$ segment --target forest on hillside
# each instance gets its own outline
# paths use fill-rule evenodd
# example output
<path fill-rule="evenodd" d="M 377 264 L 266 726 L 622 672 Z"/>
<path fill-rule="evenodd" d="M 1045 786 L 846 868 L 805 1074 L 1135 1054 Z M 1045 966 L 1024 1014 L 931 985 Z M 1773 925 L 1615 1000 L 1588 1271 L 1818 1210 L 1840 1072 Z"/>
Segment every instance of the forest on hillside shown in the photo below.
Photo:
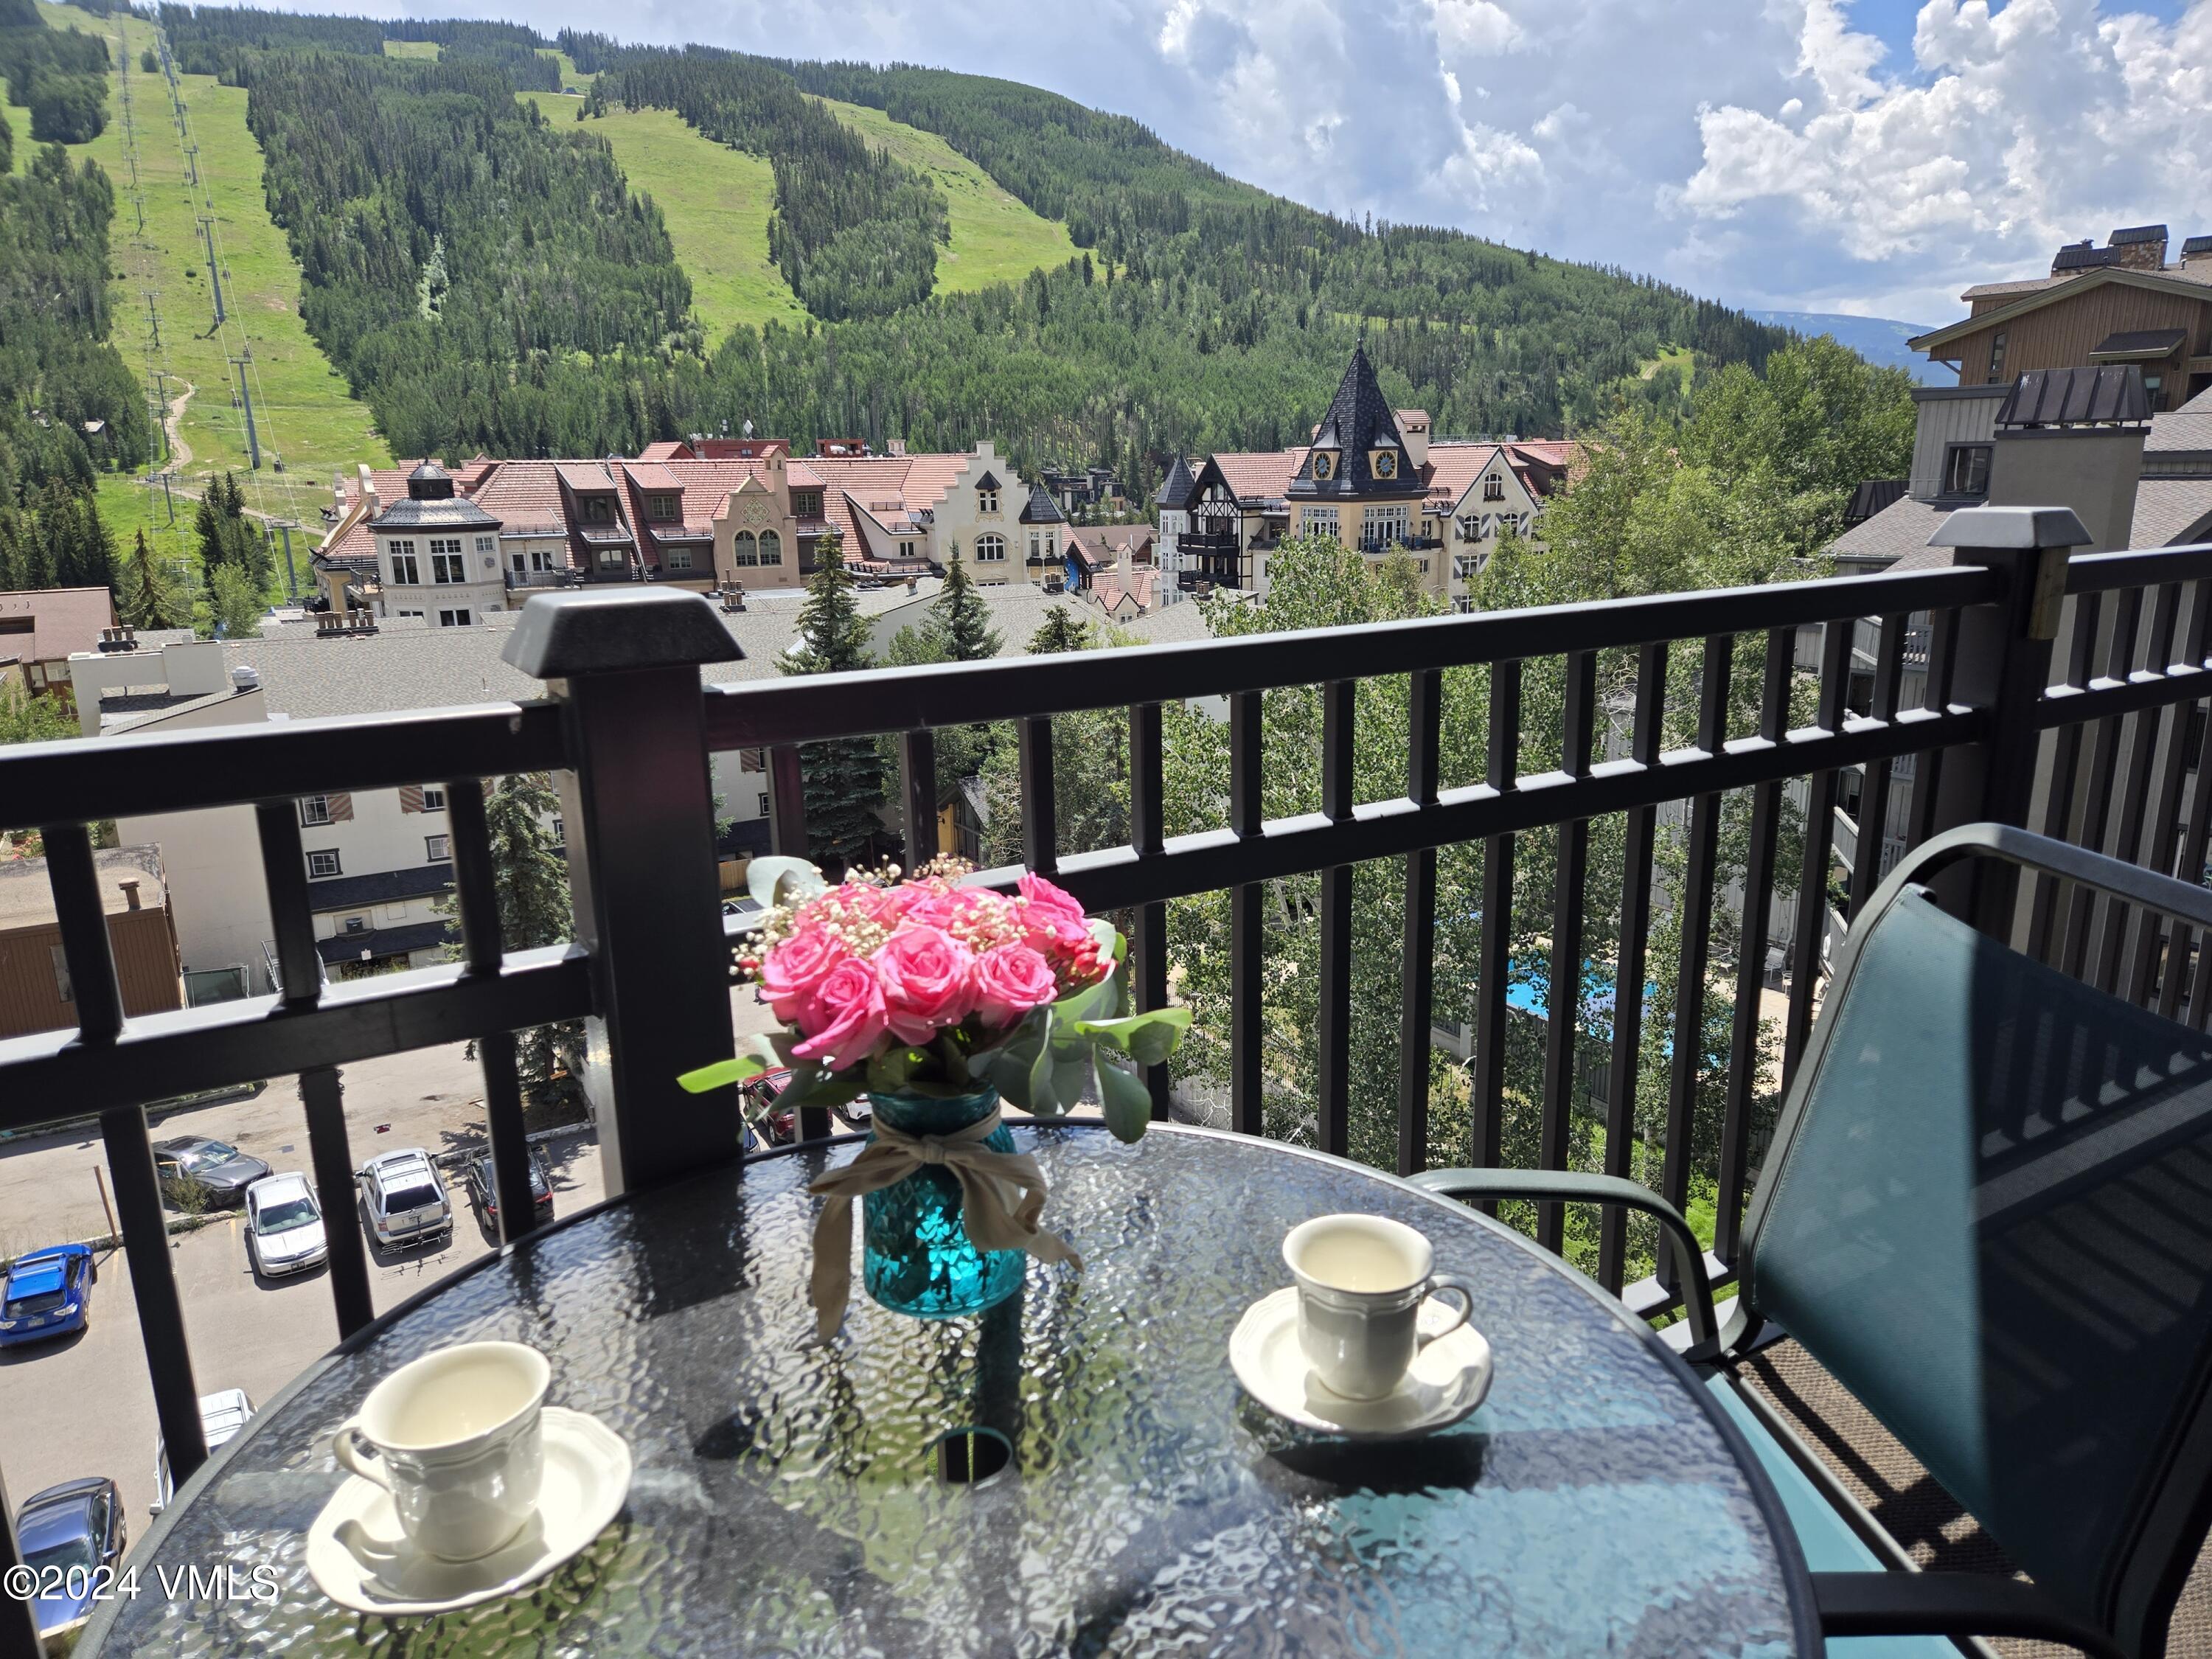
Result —
<path fill-rule="evenodd" d="M 596 82 L 574 121 L 542 119 L 503 53 L 536 52 L 527 29 L 417 22 L 388 31 L 441 42 L 440 61 L 386 58 L 361 19 L 167 6 L 161 15 L 181 64 L 247 88 L 249 123 L 265 151 L 268 201 L 303 265 L 307 324 L 399 453 L 603 453 L 746 421 L 803 442 L 840 434 L 945 448 L 998 438 L 1018 462 L 1105 460 L 1143 489 L 1169 452 L 1295 442 L 1316 417 L 1362 333 L 1394 398 L 1430 409 L 1441 432 L 1544 434 L 1589 426 L 1622 391 L 1662 404 L 1687 390 L 1674 374 L 1637 378 L 1668 347 L 1690 349 L 1701 366 L 1761 362 L 1786 336 L 1676 289 L 1428 227 L 1352 224 L 1241 185 L 1164 144 L 1140 125 L 1021 85 L 933 70 L 790 64 L 706 47 L 672 52 L 564 32 L 557 44 Z M 777 180 L 770 252 L 814 320 L 702 339 L 658 210 L 629 190 L 588 116 L 608 106 L 671 108 L 708 140 L 767 157 Z M 1014 285 L 931 296 L 934 263 L 949 222 L 939 186 L 854 136 L 808 94 L 863 103 L 939 134 L 1041 215 L 1065 219 L 1082 254 Z"/>

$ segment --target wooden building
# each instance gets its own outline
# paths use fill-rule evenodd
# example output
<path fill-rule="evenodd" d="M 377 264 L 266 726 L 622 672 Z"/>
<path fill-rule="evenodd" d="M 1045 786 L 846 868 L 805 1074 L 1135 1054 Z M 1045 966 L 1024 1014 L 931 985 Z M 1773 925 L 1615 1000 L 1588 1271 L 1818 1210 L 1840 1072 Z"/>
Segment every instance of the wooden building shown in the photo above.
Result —
<path fill-rule="evenodd" d="M 2103 249 L 2077 243 L 2058 250 L 2047 276 L 1976 285 L 1960 296 L 1971 307 L 1968 318 L 1910 341 L 1911 347 L 1957 369 L 1960 386 L 2010 385 L 2024 372 L 2069 368 L 2134 365 L 2140 368 L 2152 413 L 2177 410 L 2212 385 L 2212 236 L 2189 237 L 2178 260 L 2167 261 L 2167 228 L 2160 224 L 2115 229 Z"/>
<path fill-rule="evenodd" d="M 74 994 L 43 858 L 0 861 L 0 1039 L 76 1025 Z M 179 1008 L 184 1001 L 179 951 L 160 854 L 153 847 L 107 849 L 95 854 L 95 866 L 126 1016 L 135 1017 Z"/>

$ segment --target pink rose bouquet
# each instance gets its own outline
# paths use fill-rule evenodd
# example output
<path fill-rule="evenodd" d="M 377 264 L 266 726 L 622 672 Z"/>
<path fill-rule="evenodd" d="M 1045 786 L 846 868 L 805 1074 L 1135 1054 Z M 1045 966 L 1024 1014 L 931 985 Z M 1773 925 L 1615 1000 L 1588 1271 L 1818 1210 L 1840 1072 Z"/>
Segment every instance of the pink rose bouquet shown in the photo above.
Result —
<path fill-rule="evenodd" d="M 1149 1096 L 1133 1066 L 1164 1059 L 1189 1023 L 1185 1008 L 1123 1013 L 1126 940 L 1110 924 L 1086 917 L 1079 901 L 1043 877 L 1023 873 L 1012 895 L 968 883 L 969 866 L 944 859 L 905 878 L 894 866 L 828 885 L 813 866 L 796 859 L 755 859 L 750 874 L 766 915 L 738 951 L 738 968 L 785 1028 L 735 1059 L 687 1073 L 679 1080 L 696 1092 L 742 1081 L 774 1066 L 789 1066 L 793 1078 L 777 1105 L 842 1105 L 867 1091 L 959 1097 L 994 1086 L 1010 1102 L 1041 1115 L 1062 1115 L 1085 1096 L 1095 1077 L 1107 1121 L 1126 1140 L 1139 1138 L 1150 1115 Z"/>

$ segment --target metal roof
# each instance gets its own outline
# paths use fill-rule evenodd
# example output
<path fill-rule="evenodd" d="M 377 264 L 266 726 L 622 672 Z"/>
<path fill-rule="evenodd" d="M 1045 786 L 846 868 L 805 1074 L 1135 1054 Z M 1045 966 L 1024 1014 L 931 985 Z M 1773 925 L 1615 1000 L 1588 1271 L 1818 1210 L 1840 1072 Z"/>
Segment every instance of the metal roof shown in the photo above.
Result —
<path fill-rule="evenodd" d="M 2182 243 L 2181 252 L 2185 255 L 2212 252 L 2212 234 L 2189 237 Z"/>
<path fill-rule="evenodd" d="M 1997 428 L 2148 422 L 2150 412 L 2140 369 L 2130 364 L 2027 371 L 2021 375 L 1997 413 Z"/>
<path fill-rule="evenodd" d="M 2113 230 L 2108 238 L 2108 246 L 2115 247 L 2150 243 L 2163 243 L 2169 240 L 2167 225 L 2161 223 L 2119 228 Z"/>
<path fill-rule="evenodd" d="M 2069 245 L 2058 250 L 2052 261 L 2052 272 L 2102 267 L 2118 264 L 2120 257 L 2115 250 L 2110 247 L 2100 249 L 2083 245 Z"/>
<path fill-rule="evenodd" d="M 2185 343 L 2188 337 L 2188 330 L 2175 328 L 2122 331 L 2111 334 L 2093 349 L 2090 355 L 2093 360 L 2160 359 L 2167 356 Z"/>

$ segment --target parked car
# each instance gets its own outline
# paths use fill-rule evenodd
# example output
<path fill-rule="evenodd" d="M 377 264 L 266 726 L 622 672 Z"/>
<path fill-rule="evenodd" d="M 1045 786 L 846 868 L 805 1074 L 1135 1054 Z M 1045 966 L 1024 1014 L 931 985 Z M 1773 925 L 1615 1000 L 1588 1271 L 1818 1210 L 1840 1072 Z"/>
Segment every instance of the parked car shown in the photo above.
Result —
<path fill-rule="evenodd" d="M 195 1196 L 209 1208 L 232 1208 L 242 1206 L 247 1187 L 271 1173 L 267 1164 L 222 1141 L 198 1136 L 179 1136 L 154 1145 L 156 1168 L 165 1195 L 173 1203 L 190 1202 Z"/>
<path fill-rule="evenodd" d="M 262 1275 L 274 1277 L 310 1269 L 327 1260 L 327 1239 L 325 1223 L 315 1193 L 305 1176 L 295 1171 L 272 1175 L 253 1183 L 246 1192 L 246 1239 L 250 1260 Z"/>
<path fill-rule="evenodd" d="M 488 1231 L 497 1232 L 497 1202 L 496 1179 L 490 1154 L 485 1153 L 468 1158 L 463 1168 L 464 1188 L 483 1225 Z M 534 1147 L 526 1154 L 533 1205 L 532 1227 L 550 1223 L 554 1214 L 554 1199 L 550 1180 Z"/>
<path fill-rule="evenodd" d="M 97 1273 L 91 1247 L 80 1242 L 34 1251 L 14 1260 L 0 1284 L 0 1346 L 45 1340 L 85 1328 L 88 1323 L 89 1292 Z"/>
<path fill-rule="evenodd" d="M 769 1146 L 791 1145 L 797 1138 L 796 1109 L 787 1108 L 778 1110 L 775 1102 L 792 1080 L 789 1068 L 779 1068 L 766 1072 L 741 1085 L 741 1103 L 747 1122 L 756 1128 Z"/>
<path fill-rule="evenodd" d="M 392 1151 L 371 1159 L 356 1172 L 364 1217 L 375 1243 L 388 1249 L 409 1248 L 452 1235 L 453 1212 L 446 1186 L 425 1150 L 417 1148 Z"/>
<path fill-rule="evenodd" d="M 118 1564 L 127 1545 L 125 1507 L 115 1482 L 106 1476 L 87 1476 L 42 1490 L 32 1495 L 16 1513 L 16 1534 L 24 1565 L 39 1575 L 33 1609 L 40 1640 L 50 1654 L 65 1652 L 95 1607 L 94 1573 Z"/>
<path fill-rule="evenodd" d="M 198 1403 L 204 1441 L 210 1454 L 238 1434 L 254 1413 L 255 1407 L 244 1389 L 230 1389 L 199 1396 Z M 155 1497 L 149 1512 L 159 1515 L 174 1498 L 174 1488 L 164 1441 L 157 1433 Z"/>

